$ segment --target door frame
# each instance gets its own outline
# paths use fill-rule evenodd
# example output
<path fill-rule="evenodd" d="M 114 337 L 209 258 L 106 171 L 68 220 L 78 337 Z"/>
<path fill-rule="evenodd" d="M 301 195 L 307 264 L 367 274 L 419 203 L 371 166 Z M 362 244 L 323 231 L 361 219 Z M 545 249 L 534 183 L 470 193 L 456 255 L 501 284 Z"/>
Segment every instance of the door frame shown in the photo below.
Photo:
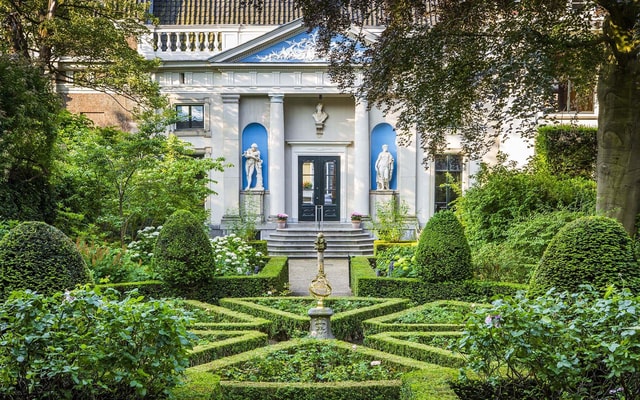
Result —
<path fill-rule="evenodd" d="M 299 211 L 298 220 L 302 221 L 304 216 L 305 217 L 304 221 L 309 222 L 340 221 L 342 214 L 340 208 L 341 199 L 340 164 L 340 157 L 324 155 L 320 156 L 315 155 L 311 156 L 298 156 L 298 170 L 299 174 L 303 172 L 303 164 L 310 163 L 314 165 L 313 172 L 313 177 L 310 181 L 305 177 L 300 177 L 297 183 L 298 199 L 298 207 Z M 326 202 L 327 184 L 327 163 L 334 164 L 336 169 L 332 175 L 335 179 L 333 186 L 335 189 L 335 199 L 328 204 Z M 302 187 L 305 181 L 313 183 L 313 189 L 308 191 Z M 304 203 L 304 199 L 305 193 L 314 199 L 313 204 Z M 305 215 L 305 208 L 307 211 L 307 215 Z"/>
<path fill-rule="evenodd" d="M 349 167 L 347 163 L 347 154 L 348 146 L 352 145 L 352 141 L 333 141 L 327 142 L 291 141 L 286 143 L 291 147 L 288 163 L 288 168 L 291 173 L 291 181 L 293 184 L 289 192 L 290 196 L 289 203 L 291 206 L 291 215 L 295 218 L 294 223 L 299 215 L 298 183 L 299 179 L 298 163 L 300 157 L 311 156 L 331 156 L 339 158 L 340 165 L 339 178 L 340 182 L 339 195 L 340 200 L 339 204 L 340 214 L 340 221 L 347 221 L 346 215 L 347 195 L 346 187 L 348 186 L 347 173 Z"/>

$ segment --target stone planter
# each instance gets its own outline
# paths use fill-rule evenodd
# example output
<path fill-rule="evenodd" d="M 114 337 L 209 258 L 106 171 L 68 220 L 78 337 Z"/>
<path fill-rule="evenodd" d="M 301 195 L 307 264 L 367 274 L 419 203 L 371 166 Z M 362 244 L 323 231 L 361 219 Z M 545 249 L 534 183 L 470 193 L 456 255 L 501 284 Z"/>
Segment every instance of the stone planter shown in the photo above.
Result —
<path fill-rule="evenodd" d="M 357 220 L 351 220 L 352 228 L 355 229 L 360 229 L 361 225 L 361 221 Z"/>
<path fill-rule="evenodd" d="M 287 221 L 285 220 L 277 220 L 277 228 L 280 229 L 285 229 L 287 224 Z"/>

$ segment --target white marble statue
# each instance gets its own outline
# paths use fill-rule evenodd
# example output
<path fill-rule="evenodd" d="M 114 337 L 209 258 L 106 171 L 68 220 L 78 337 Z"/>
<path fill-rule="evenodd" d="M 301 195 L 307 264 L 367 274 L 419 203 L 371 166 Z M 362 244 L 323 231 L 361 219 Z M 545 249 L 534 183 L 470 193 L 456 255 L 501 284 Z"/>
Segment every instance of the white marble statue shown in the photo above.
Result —
<path fill-rule="evenodd" d="M 376 176 L 377 190 L 390 190 L 389 184 L 392 177 L 394 165 L 394 159 L 392 155 L 388 150 L 388 144 L 382 145 L 382 150 L 379 154 L 375 166 L 376 172 Z"/>
<path fill-rule="evenodd" d="M 319 102 L 316 107 L 316 110 L 312 115 L 314 119 L 316 127 L 317 134 L 321 134 L 324 127 L 324 124 L 327 118 L 328 118 L 328 114 L 323 110 L 323 106 L 322 102 Z"/>
<path fill-rule="evenodd" d="M 260 156 L 260 152 L 256 143 L 254 143 L 241 155 L 246 158 L 245 165 L 245 171 L 246 175 L 247 183 L 245 190 L 250 190 L 253 179 L 254 171 L 256 174 L 256 184 L 254 189 L 259 190 L 263 190 L 262 163 L 263 162 Z"/>

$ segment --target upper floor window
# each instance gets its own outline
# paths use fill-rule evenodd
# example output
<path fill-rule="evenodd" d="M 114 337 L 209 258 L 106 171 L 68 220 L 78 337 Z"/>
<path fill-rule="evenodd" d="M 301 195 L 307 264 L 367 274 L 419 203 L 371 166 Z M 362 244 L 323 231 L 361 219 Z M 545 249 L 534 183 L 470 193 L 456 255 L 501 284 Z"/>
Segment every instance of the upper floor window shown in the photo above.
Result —
<path fill-rule="evenodd" d="M 447 154 L 435 156 L 435 212 L 443 210 L 449 209 L 452 201 L 458 197 L 458 193 L 454 190 L 454 186 L 460 185 L 462 174 L 462 156 L 458 154 Z"/>
<path fill-rule="evenodd" d="M 176 105 L 176 111 L 179 119 L 176 125 L 176 130 L 192 129 L 199 128 L 204 128 L 204 105 L 198 104 L 200 105 Z"/>
<path fill-rule="evenodd" d="M 576 91 L 571 81 L 559 82 L 554 89 L 556 100 L 556 112 L 594 112 L 594 92 L 592 91 L 586 94 L 583 94 Z"/>

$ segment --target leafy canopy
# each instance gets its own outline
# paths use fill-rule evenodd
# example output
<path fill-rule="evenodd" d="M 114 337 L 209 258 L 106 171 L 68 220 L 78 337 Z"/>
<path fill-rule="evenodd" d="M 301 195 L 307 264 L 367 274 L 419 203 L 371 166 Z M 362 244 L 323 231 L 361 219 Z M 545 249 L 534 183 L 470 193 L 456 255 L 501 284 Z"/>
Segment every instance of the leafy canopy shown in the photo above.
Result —
<path fill-rule="evenodd" d="M 587 1 L 585 6 L 569 6 L 566 0 L 507 1 L 503 0 L 428 1 L 422 0 L 354 0 L 318 2 L 314 0 L 297 0 L 308 26 L 317 27 L 325 51 L 329 51 L 333 77 L 345 88 L 351 87 L 357 77 L 363 79 L 358 93 L 371 104 L 399 114 L 398 127 L 406 144 L 410 141 L 410 132 L 418 132 L 422 138 L 421 145 L 432 156 L 444 150 L 448 134 L 460 134 L 463 139 L 463 151 L 470 155 L 483 155 L 501 132 L 518 133 L 531 137 L 537 122 L 547 111 L 552 111 L 554 96 L 552 89 L 557 82 L 569 79 L 578 91 L 591 91 L 600 65 L 609 62 L 609 56 L 631 57 L 638 52 L 637 26 L 629 26 L 605 19 L 605 29 L 593 29 L 594 18 L 604 15 L 619 17 L 620 13 L 635 18 L 640 7 L 636 2 Z M 354 26 L 363 28 L 372 15 L 384 18 L 385 27 L 376 42 L 367 42 L 364 30 L 353 30 Z M 330 45 L 331 38 L 337 33 L 348 34 L 354 40 Z M 624 45 L 614 42 L 625 35 Z M 593 8 L 597 3 L 600 7 L 594 13 Z M 612 33 L 611 29 L 617 29 L 624 32 Z"/>
<path fill-rule="evenodd" d="M 152 105 L 157 98 L 157 85 L 149 79 L 149 73 L 158 64 L 153 60 L 146 60 L 136 52 L 136 39 L 149 31 L 144 22 L 151 21 L 148 11 L 149 2 L 133 0 L 0 0 L 0 13 L 3 17 L 5 29 L 0 30 L 0 53 L 12 53 L 38 67 L 49 75 L 74 84 L 106 92 L 114 92 L 134 100 L 142 105 Z M 82 68 L 73 73 L 63 71 L 70 58 Z"/>

